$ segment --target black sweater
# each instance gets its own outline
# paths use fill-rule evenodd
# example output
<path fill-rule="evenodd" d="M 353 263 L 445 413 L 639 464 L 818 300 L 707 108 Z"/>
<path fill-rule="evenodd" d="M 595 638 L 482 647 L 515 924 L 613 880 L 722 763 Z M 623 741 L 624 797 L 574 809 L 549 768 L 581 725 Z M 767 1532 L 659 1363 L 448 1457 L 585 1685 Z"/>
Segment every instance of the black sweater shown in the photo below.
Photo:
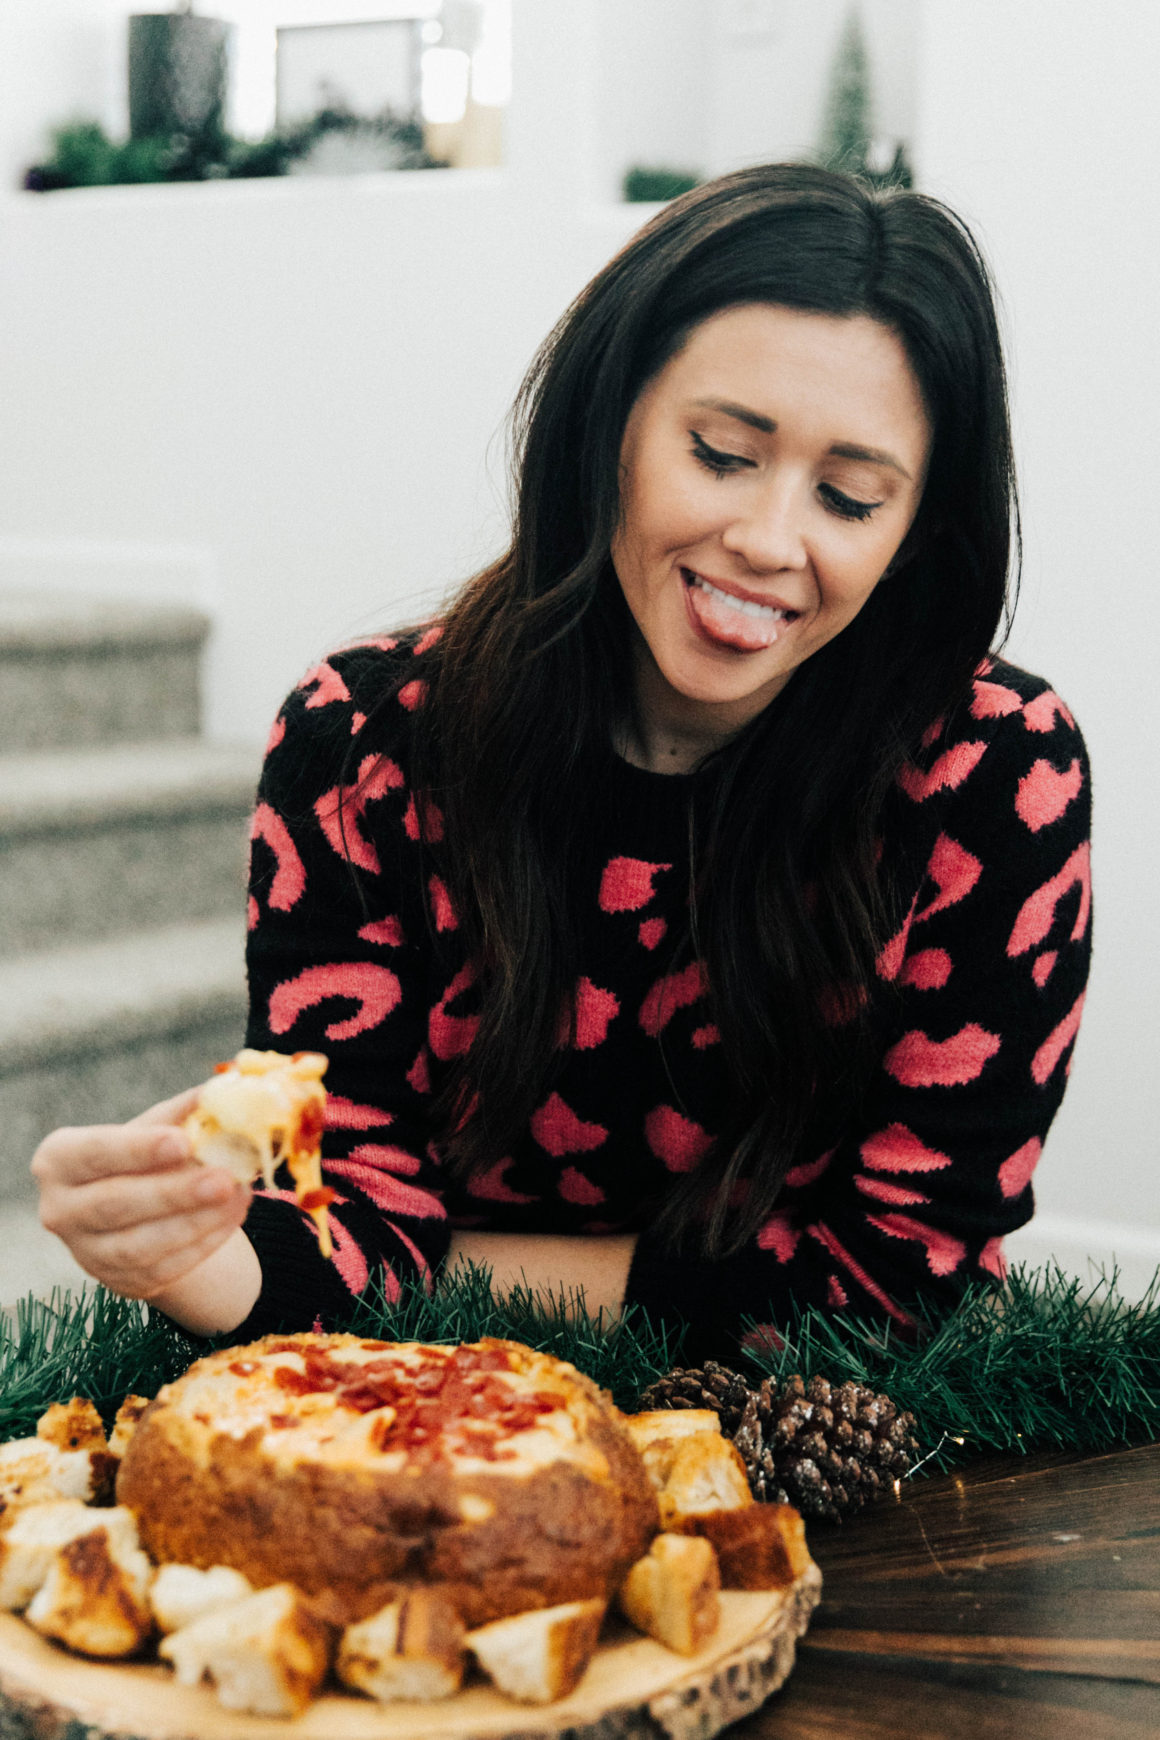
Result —
<path fill-rule="evenodd" d="M 413 650 L 385 638 L 331 656 L 289 697 L 271 736 L 254 822 L 249 953 L 250 1046 L 324 1051 L 330 1058 L 324 1176 L 334 1190 L 335 1261 L 321 1259 L 312 1223 L 294 1206 L 291 1189 L 256 1193 L 246 1227 L 262 1261 L 263 1293 L 240 1334 L 334 1322 L 380 1263 L 391 1277 L 438 1270 L 453 1226 L 537 1232 L 638 1232 L 628 1297 L 692 1325 L 687 1352 L 731 1354 L 746 1323 L 777 1323 L 791 1300 L 906 1322 L 918 1294 L 949 1304 L 970 1278 L 1003 1273 L 1002 1238 L 1032 1216 L 1031 1174 L 1064 1088 L 1086 982 L 1090 940 L 1089 781 L 1083 742 L 1067 709 L 1042 680 L 995 661 L 979 673 L 970 710 L 928 732 L 920 762 L 905 768 L 882 838 L 909 901 L 905 921 L 879 955 L 881 1060 L 857 1123 L 792 1170 L 774 1211 L 745 1249 L 716 1263 L 669 1256 L 649 1230 L 651 1214 L 673 1176 L 693 1166 L 721 1124 L 730 1085 L 699 961 L 671 953 L 688 928 L 688 777 L 648 774 L 608 755 L 606 809 L 577 923 L 582 948 L 575 1037 L 554 1083 L 509 1154 L 469 1187 L 444 1172 L 427 1124 L 432 1094 L 475 1030 L 471 967 L 457 943 L 457 918 L 419 834 L 408 747 L 423 718 L 423 682 L 410 681 L 371 726 L 366 716 Z M 353 737 L 358 794 L 338 818 L 339 773 Z M 345 853 L 359 870 L 369 912 L 359 902 Z"/>

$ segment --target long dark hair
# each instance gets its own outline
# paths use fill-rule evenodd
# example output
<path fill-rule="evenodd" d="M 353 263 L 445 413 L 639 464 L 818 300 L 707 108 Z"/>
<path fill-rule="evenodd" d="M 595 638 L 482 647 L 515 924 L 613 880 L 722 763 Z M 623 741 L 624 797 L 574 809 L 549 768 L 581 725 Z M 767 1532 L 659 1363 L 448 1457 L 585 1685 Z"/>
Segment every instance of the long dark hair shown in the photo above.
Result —
<path fill-rule="evenodd" d="M 693 1237 L 710 1253 L 735 1246 L 762 1222 L 817 1119 L 819 1099 L 839 1114 L 857 1104 L 874 1048 L 870 1011 L 875 958 L 893 921 L 890 867 L 876 865 L 883 811 L 899 771 L 934 720 L 960 704 L 1003 619 L 1012 536 L 1018 537 L 1004 369 L 987 270 L 966 227 L 936 200 L 911 192 L 874 192 L 853 179 L 808 166 L 753 167 L 717 180 L 667 205 L 590 283 L 542 345 L 515 405 L 516 512 L 511 549 L 465 587 L 446 615 L 443 636 L 424 654 L 430 686 L 418 748 L 418 779 L 443 810 L 453 850 L 440 865 L 479 976 L 478 1033 L 437 1102 L 446 1162 L 463 1174 L 493 1163 L 526 1126 L 559 1063 L 577 971 L 568 870 L 599 809 L 591 771 L 607 753 L 630 699 L 632 627 L 608 553 L 618 521 L 620 443 L 632 403 L 699 322 L 727 307 L 763 302 L 834 316 L 869 315 L 899 336 L 923 395 L 933 434 L 929 474 L 917 518 L 891 570 L 851 624 L 798 670 L 781 695 L 719 756 L 696 818 L 695 931 L 686 944 L 704 960 L 737 1115 L 658 1211 L 675 1241 Z"/>

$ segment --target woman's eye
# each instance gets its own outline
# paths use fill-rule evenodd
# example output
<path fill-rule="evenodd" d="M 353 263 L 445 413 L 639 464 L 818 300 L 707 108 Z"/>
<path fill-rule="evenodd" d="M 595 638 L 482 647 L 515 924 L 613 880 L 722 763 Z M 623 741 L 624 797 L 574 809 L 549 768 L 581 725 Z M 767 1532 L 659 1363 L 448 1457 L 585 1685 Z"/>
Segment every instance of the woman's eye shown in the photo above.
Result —
<path fill-rule="evenodd" d="M 882 505 L 882 501 L 868 502 L 851 497 L 830 484 L 823 483 L 819 487 L 819 493 L 830 510 L 841 517 L 853 520 L 866 520 Z"/>
<path fill-rule="evenodd" d="M 692 449 L 695 458 L 706 468 L 718 476 L 724 476 L 754 466 L 754 461 L 740 455 L 732 454 L 711 447 L 697 431 L 691 431 Z"/>

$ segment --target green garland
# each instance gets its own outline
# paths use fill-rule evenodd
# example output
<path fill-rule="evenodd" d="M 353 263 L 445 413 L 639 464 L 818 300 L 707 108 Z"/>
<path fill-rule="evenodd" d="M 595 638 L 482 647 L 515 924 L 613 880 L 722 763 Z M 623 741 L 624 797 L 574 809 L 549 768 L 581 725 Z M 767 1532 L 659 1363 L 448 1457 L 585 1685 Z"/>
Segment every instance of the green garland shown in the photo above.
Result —
<path fill-rule="evenodd" d="M 836 1384 L 849 1379 L 888 1394 L 899 1409 L 912 1411 L 924 1459 L 944 1469 L 982 1452 L 1025 1452 L 1034 1449 L 1095 1449 L 1160 1437 L 1160 1269 L 1137 1304 L 1119 1296 L 1116 1272 L 1088 1285 L 1051 1263 L 1040 1269 L 1013 1267 L 1002 1290 L 974 1284 L 949 1316 L 923 1312 L 924 1332 L 916 1339 L 905 1339 L 890 1327 L 809 1310 L 798 1313 L 782 1329 L 782 1344 L 748 1356 L 761 1371 L 779 1380 L 795 1372 L 823 1375 Z"/>
<path fill-rule="evenodd" d="M 807 1309 L 796 1312 L 782 1330 L 781 1345 L 748 1355 L 756 1369 L 780 1380 L 793 1372 L 867 1384 L 914 1413 L 924 1464 L 945 1468 L 981 1452 L 1060 1448 L 1091 1449 L 1160 1436 L 1160 1270 L 1142 1300 L 1132 1305 L 1120 1298 L 1115 1273 L 1089 1286 L 1051 1266 L 1013 1269 L 1003 1291 L 973 1286 L 949 1316 L 928 1315 L 918 1342 L 902 1340 L 891 1328 Z M 90 1396 L 108 1421 L 126 1392 L 153 1394 L 207 1348 L 140 1303 L 87 1287 L 78 1297 L 57 1291 L 47 1302 L 28 1296 L 0 1332 L 0 1440 L 31 1434 L 45 1407 L 76 1394 Z M 629 1409 L 646 1386 L 680 1362 L 680 1342 L 633 1307 L 611 1328 L 589 1318 L 574 1296 L 517 1289 L 500 1303 L 491 1296 L 489 1270 L 466 1264 L 444 1278 L 430 1297 L 419 1284 L 406 1285 L 393 1303 L 380 1288 L 369 1288 L 344 1327 L 364 1337 L 451 1343 L 496 1335 L 530 1343 L 579 1367 Z"/>

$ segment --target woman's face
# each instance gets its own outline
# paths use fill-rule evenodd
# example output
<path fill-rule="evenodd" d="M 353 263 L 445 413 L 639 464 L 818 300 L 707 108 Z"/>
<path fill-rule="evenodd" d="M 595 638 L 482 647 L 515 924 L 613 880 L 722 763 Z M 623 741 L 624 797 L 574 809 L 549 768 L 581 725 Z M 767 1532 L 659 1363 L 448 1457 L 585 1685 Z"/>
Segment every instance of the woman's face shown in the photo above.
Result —
<path fill-rule="evenodd" d="M 693 330 L 683 347 L 643 389 L 628 418 L 621 450 L 621 522 L 610 553 L 629 608 L 639 630 L 637 702 L 645 730 L 704 736 L 706 746 L 740 729 L 776 696 L 796 669 L 851 622 L 874 590 L 916 516 L 923 485 L 931 436 L 922 398 L 901 343 L 891 330 L 866 316 L 834 317 L 765 304 L 749 304 L 718 312 Z"/>

